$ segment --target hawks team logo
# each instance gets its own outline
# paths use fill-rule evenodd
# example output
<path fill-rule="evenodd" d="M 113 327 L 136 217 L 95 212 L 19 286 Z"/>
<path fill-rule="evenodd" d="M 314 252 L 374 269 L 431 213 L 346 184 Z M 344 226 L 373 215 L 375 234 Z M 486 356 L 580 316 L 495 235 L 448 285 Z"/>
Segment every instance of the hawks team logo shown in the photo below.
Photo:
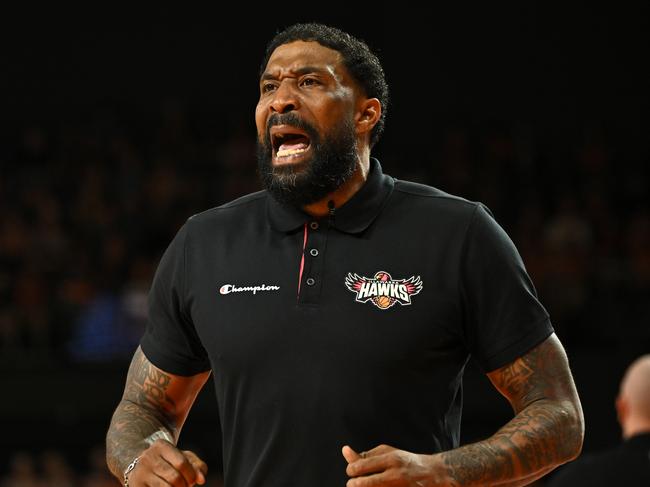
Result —
<path fill-rule="evenodd" d="M 411 305 L 411 296 L 418 294 L 422 290 L 423 284 L 419 276 L 413 276 L 408 279 L 397 280 L 392 278 L 391 275 L 384 271 L 379 271 L 371 278 L 360 276 L 357 274 L 348 273 L 345 279 L 345 284 L 348 290 L 357 294 L 356 301 L 362 303 L 371 302 L 380 309 L 387 309 L 398 303 L 401 305 Z"/>

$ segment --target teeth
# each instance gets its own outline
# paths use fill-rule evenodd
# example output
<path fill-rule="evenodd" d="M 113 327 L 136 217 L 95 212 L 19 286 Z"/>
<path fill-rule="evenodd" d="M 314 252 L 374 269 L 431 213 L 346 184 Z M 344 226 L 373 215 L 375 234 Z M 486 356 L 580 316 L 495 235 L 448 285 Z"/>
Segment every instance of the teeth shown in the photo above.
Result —
<path fill-rule="evenodd" d="M 276 156 L 279 157 L 286 157 L 292 155 L 293 155 L 304 152 L 307 149 L 301 148 L 303 149 L 292 149 L 278 150 Z"/>

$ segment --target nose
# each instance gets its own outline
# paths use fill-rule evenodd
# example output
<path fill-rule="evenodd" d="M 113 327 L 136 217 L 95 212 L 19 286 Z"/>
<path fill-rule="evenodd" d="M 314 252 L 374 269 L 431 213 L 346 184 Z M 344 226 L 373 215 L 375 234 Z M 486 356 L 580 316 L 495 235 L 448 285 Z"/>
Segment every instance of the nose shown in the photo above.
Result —
<path fill-rule="evenodd" d="M 270 105 L 270 111 L 273 113 L 283 114 L 295 110 L 299 107 L 299 103 L 294 91 L 286 81 L 281 83 L 274 92 L 272 101 Z"/>

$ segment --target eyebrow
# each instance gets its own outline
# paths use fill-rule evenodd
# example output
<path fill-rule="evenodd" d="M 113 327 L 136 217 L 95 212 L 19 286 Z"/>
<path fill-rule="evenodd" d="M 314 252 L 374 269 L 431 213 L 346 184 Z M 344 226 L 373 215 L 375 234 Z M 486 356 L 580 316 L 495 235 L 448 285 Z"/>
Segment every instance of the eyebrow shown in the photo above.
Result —
<path fill-rule="evenodd" d="M 328 71 L 320 67 L 312 66 L 304 66 L 290 71 L 298 76 L 310 73 L 324 73 Z M 274 75 L 267 71 L 266 71 L 261 75 L 260 81 L 271 79 L 277 79 Z"/>

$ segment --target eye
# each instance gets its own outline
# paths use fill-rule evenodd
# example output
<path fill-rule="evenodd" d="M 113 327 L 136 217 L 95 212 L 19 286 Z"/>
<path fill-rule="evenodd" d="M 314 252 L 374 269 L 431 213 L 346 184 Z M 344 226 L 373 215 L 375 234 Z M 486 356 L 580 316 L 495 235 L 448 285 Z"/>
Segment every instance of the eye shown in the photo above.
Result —
<path fill-rule="evenodd" d="M 264 82 L 263 84 L 262 82 L 261 91 L 263 93 L 267 93 L 273 91 L 276 87 L 274 83 L 270 82 Z"/>
<path fill-rule="evenodd" d="M 301 85 L 304 86 L 314 86 L 319 85 L 321 84 L 319 80 L 315 78 L 311 77 L 306 77 L 301 81 Z"/>

